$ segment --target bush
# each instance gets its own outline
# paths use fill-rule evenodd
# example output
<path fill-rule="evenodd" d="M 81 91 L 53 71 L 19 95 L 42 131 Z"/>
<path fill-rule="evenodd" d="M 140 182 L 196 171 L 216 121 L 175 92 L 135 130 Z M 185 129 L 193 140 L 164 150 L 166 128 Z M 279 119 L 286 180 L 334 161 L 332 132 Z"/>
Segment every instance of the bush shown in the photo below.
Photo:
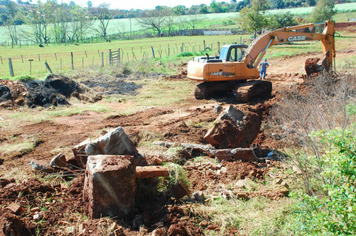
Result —
<path fill-rule="evenodd" d="M 316 160 L 323 168 L 320 174 L 323 179 L 322 187 L 325 195 L 321 196 L 303 194 L 297 195 L 303 199 L 298 208 L 297 218 L 297 222 L 295 231 L 299 233 L 318 234 L 323 234 L 330 233 L 340 235 L 356 234 L 356 151 L 355 124 L 349 130 L 336 129 L 329 132 L 321 132 L 313 135 L 313 139 L 319 139 L 319 143 L 325 147 L 325 151 L 321 156 L 322 158 Z M 316 157 L 310 157 L 311 160 Z"/>

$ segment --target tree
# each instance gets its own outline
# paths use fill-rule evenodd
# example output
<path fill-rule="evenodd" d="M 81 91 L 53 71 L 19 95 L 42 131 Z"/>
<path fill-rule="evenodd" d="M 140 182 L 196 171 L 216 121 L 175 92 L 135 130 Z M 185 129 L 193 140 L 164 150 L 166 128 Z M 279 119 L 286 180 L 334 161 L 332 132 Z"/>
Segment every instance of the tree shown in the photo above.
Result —
<path fill-rule="evenodd" d="M 297 23 L 297 22 L 294 18 L 292 14 L 288 11 L 288 12 L 281 14 L 275 14 L 270 16 L 270 28 L 277 29 L 275 28 L 279 28 L 296 25 Z"/>
<path fill-rule="evenodd" d="M 265 10 L 266 5 L 266 1 L 262 0 L 253 0 L 251 3 L 251 7 L 248 6 L 244 8 L 240 11 L 239 23 L 243 29 L 249 32 L 253 32 L 254 33 L 254 37 L 256 37 L 257 33 L 257 32 L 262 30 L 262 28 L 266 27 L 268 23 L 266 16 L 263 13 L 264 8 Z"/>
<path fill-rule="evenodd" d="M 189 10 L 183 5 L 179 5 L 177 6 L 176 6 L 172 8 L 172 12 L 177 15 L 185 15 L 187 10 Z"/>
<path fill-rule="evenodd" d="M 98 20 L 98 24 L 96 26 L 92 26 L 91 29 L 95 32 L 99 34 L 101 36 L 106 40 L 107 40 L 107 31 L 109 24 L 109 23 L 113 16 L 112 12 L 109 9 L 109 4 L 106 3 L 102 3 L 104 4 L 100 4 L 97 8 L 92 8 L 91 11 L 92 15 L 94 15 L 96 20 Z"/>
<path fill-rule="evenodd" d="M 157 31 L 158 36 L 160 36 L 160 32 L 161 34 L 163 28 L 166 24 L 168 19 L 169 14 L 170 16 L 170 11 L 167 10 L 169 9 L 165 9 L 161 10 L 150 10 L 143 12 L 141 17 L 136 20 L 141 24 L 141 25 L 152 28 L 153 30 Z"/>
<path fill-rule="evenodd" d="M 335 2 L 334 0 L 319 0 L 317 4 L 314 8 L 312 12 L 312 16 L 311 18 L 312 22 L 319 22 L 327 20 L 331 20 L 336 11 L 334 10 Z"/>

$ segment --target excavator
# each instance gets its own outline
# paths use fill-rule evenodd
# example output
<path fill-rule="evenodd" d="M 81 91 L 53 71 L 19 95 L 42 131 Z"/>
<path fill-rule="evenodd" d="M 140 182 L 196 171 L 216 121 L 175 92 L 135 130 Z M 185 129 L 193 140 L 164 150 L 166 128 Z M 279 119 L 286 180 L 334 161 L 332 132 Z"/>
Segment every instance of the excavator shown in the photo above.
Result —
<path fill-rule="evenodd" d="M 286 27 L 278 29 L 265 33 L 254 39 L 249 46 L 242 44 L 225 45 L 221 48 L 219 56 L 211 57 L 206 53 L 206 57 L 196 57 L 188 63 L 187 78 L 201 82 L 196 86 L 195 95 L 195 99 L 207 99 L 213 97 L 218 94 L 225 94 L 231 92 L 235 94 L 238 102 L 247 102 L 256 97 L 261 96 L 270 96 L 272 89 L 272 83 L 264 80 L 259 80 L 259 72 L 258 67 L 268 48 L 274 45 L 280 44 L 314 40 L 319 40 L 322 44 L 322 48 L 324 55 L 322 62 L 317 70 L 323 69 L 328 71 L 332 68 L 335 55 L 335 43 L 334 39 L 335 29 L 334 22 L 330 21 L 326 21 L 318 23 L 313 23 Z M 316 27 L 323 27 L 322 33 L 315 33 Z"/>

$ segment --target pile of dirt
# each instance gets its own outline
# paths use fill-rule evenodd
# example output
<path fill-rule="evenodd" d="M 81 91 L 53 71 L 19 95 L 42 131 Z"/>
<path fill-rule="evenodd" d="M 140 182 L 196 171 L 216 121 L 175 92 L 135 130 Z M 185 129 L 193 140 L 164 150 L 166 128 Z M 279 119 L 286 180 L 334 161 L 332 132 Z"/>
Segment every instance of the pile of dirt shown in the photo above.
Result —
<path fill-rule="evenodd" d="M 68 77 L 57 75 L 49 75 L 44 81 L 34 80 L 27 82 L 19 82 L 7 80 L 0 80 L 0 107 L 11 107 L 27 105 L 28 107 L 33 108 L 37 106 L 45 107 L 63 105 L 69 105 L 69 99 L 74 96 L 80 100 L 91 102 L 95 102 L 101 99 L 101 96 L 85 86 L 76 82 Z"/>

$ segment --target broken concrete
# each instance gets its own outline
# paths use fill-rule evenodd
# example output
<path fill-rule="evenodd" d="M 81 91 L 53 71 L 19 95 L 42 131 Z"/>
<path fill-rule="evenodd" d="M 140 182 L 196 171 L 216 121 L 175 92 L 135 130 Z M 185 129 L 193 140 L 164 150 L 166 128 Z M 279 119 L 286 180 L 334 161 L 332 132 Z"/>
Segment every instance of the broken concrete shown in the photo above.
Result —
<path fill-rule="evenodd" d="M 90 218 L 98 218 L 108 216 L 120 219 L 132 216 L 134 210 L 135 188 L 136 190 L 135 178 L 136 176 L 135 167 L 133 163 L 133 156 L 125 155 L 96 155 L 94 156 L 89 156 L 86 169 L 84 188 L 84 200 L 89 203 L 87 206 Z"/>

